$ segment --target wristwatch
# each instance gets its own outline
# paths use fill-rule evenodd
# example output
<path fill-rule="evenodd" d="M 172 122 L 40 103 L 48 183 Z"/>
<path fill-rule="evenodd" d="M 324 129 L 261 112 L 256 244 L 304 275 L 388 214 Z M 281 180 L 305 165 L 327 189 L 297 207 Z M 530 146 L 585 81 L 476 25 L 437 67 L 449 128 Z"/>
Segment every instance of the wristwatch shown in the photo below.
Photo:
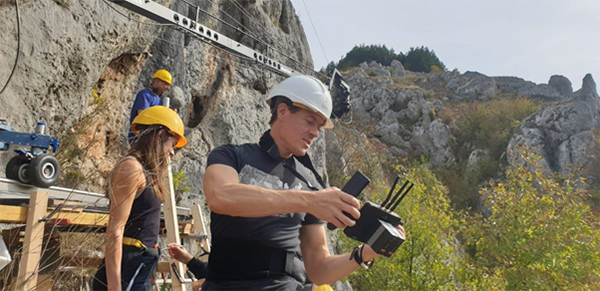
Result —
<path fill-rule="evenodd" d="M 367 270 L 371 268 L 373 266 L 375 259 L 372 259 L 372 260 L 368 262 L 364 262 L 363 257 L 362 259 L 363 255 L 364 243 L 363 245 L 355 247 L 350 256 L 350 260 L 354 259 L 363 269 Z"/>

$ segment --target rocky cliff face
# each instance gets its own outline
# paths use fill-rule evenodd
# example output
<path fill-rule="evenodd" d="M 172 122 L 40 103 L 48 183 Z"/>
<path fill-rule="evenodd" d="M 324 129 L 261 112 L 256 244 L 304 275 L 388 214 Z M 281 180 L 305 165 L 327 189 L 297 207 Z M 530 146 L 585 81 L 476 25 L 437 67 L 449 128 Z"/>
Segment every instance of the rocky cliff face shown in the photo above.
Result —
<path fill-rule="evenodd" d="M 573 92 L 571 83 L 567 78 L 558 75 L 552 76 L 547 84 L 537 84 L 515 77 L 489 77 L 476 72 L 461 73 L 454 71 L 437 74 L 422 74 L 406 72 L 396 64 L 386 67 L 373 62 L 369 64 L 364 63 L 348 72 L 345 78 L 352 88 L 352 98 L 353 112 L 357 118 L 372 127 L 373 135 L 386 144 L 394 154 L 407 157 L 418 155 L 426 155 L 434 166 L 443 166 L 458 162 L 459 157 L 452 147 L 455 138 L 448 124 L 444 123 L 437 113 L 441 112 L 445 107 L 462 102 L 483 102 L 493 99 L 503 98 L 526 97 L 538 100 L 545 105 L 538 113 L 522 122 L 521 133 L 513 137 L 508 146 L 508 159 L 510 163 L 516 163 L 520 161 L 514 150 L 517 145 L 525 145 L 536 148 L 548 170 L 566 173 L 575 169 L 583 169 L 588 172 L 594 159 L 590 159 L 597 140 L 600 116 L 599 107 L 600 101 L 591 75 L 586 76 L 581 90 Z M 483 160 L 489 154 L 483 149 L 471 148 L 469 158 L 463 162 L 466 167 L 465 172 L 477 171 L 478 160 Z M 487 157 L 497 160 L 502 157 Z"/>
<path fill-rule="evenodd" d="M 583 85 L 581 89 L 573 94 L 572 98 L 558 103 L 549 105 L 543 108 L 536 114 L 526 119 L 521 126 L 522 133 L 513 137 L 508 148 L 509 163 L 524 163 L 515 147 L 524 145 L 534 150 L 541 158 L 540 163 L 546 166 L 546 171 L 555 171 L 567 175 L 574 169 L 582 170 L 582 175 L 590 180 L 589 182 L 594 183 L 594 176 L 590 175 L 593 170 L 595 158 L 593 154 L 597 143 L 598 133 L 600 126 L 600 100 L 596 88 L 596 84 L 589 73 L 583 80 Z"/>
<path fill-rule="evenodd" d="M 390 69 L 373 62 L 368 65 L 364 63 L 347 74 L 345 78 L 352 89 L 352 103 L 353 113 L 358 118 L 374 126 L 373 135 L 388 145 L 392 153 L 402 156 L 417 155 L 428 155 L 436 166 L 454 162 L 454 157 L 450 147 L 451 134 L 448 126 L 435 117 L 435 112 L 441 110 L 443 103 L 439 100 L 432 100 L 431 92 L 421 87 L 415 86 L 404 86 L 396 76 L 392 77 L 390 72 L 405 71 L 397 68 Z"/>
<path fill-rule="evenodd" d="M 185 184 L 192 189 L 180 197 L 182 206 L 197 202 L 201 188 L 207 153 L 216 146 L 227 142 L 240 143 L 257 141 L 263 131 L 268 128 L 269 111 L 264 101 L 265 92 L 283 78 L 248 61 L 241 60 L 172 29 L 136 15 L 112 3 L 99 0 L 39 0 L 21 2 L 21 58 L 9 87 L 1 97 L 0 118 L 6 119 L 17 131 L 30 132 L 37 121 L 46 122 L 50 135 L 60 138 L 59 159 L 64 167 L 62 184 L 93 191 L 103 191 L 106 175 L 127 148 L 125 137 L 129 124 L 129 113 L 135 94 L 149 84 L 152 73 L 159 68 L 169 69 L 174 77 L 173 88 L 169 93 L 175 103 L 180 104 L 180 111 L 186 125 L 186 135 L 190 143 L 177 154 L 174 160 L 174 170 L 185 169 L 189 179 Z M 214 1 L 190 0 L 203 10 L 238 27 L 245 26 L 251 34 L 272 46 L 273 57 L 297 69 L 302 68 L 288 59 L 300 60 L 304 66 L 313 67 L 309 48 L 300 22 L 290 1 Z M 4 32 L 0 36 L 0 83 L 7 79 L 16 53 L 16 21 L 13 1 L 1 1 L 0 6 L 0 24 Z M 205 14 L 200 14 L 199 22 L 260 51 L 264 45 L 216 20 Z M 182 1 L 158 1 L 163 5 L 190 17 L 194 17 L 195 10 Z M 316 165 L 324 173 L 324 139 L 316 141 L 313 153 Z M 12 154 L 0 154 L 0 166 L 4 166 Z"/>

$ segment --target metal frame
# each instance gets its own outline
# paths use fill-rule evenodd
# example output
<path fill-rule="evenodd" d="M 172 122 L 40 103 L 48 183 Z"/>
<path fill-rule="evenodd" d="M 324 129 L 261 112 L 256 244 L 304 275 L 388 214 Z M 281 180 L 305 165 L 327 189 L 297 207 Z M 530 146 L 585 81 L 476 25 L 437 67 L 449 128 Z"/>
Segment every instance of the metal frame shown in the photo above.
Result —
<path fill-rule="evenodd" d="M 265 66 L 271 70 L 284 76 L 290 76 L 298 72 L 273 59 L 218 32 L 202 24 L 198 23 L 198 20 L 193 20 L 177 12 L 150 0 L 109 0 L 112 2 L 136 13 L 162 24 L 171 24 L 177 29 L 192 36 L 208 44 L 213 45 L 229 52 L 250 60 L 253 60 Z M 197 10 L 196 15 L 199 15 Z"/>
<path fill-rule="evenodd" d="M 0 145 L 4 144 L 6 146 L 6 150 L 8 150 L 10 144 L 14 144 L 26 146 L 30 146 L 33 148 L 40 148 L 48 150 L 51 147 L 53 152 L 56 152 L 58 145 L 58 139 L 50 137 L 50 136 L 33 133 L 27 133 L 7 131 L 0 131 Z"/>

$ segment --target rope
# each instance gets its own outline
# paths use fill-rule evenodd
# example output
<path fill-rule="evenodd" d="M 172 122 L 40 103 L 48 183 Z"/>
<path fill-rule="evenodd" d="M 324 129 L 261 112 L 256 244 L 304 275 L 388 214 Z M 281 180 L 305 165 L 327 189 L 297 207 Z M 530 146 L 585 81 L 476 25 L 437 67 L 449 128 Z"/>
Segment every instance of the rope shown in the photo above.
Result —
<path fill-rule="evenodd" d="M 0 91 L 0 95 L 2 94 L 7 87 L 10 82 L 15 71 L 19 60 L 20 46 L 20 22 L 19 7 L 18 0 L 15 0 L 16 10 L 17 31 L 17 44 L 16 57 L 10 74 L 4 86 L 3 87 Z"/>

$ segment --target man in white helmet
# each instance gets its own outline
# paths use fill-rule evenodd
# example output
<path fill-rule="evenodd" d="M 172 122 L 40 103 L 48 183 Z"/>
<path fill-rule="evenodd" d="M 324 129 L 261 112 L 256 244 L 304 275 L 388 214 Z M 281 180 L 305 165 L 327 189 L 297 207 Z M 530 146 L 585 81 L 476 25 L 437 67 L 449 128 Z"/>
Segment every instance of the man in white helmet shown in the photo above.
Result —
<path fill-rule="evenodd" d="M 320 129 L 333 127 L 330 117 L 332 109 L 332 100 L 328 90 L 318 79 L 307 76 L 294 76 L 285 80 L 270 92 L 267 101 L 270 105 L 272 114 L 270 122 L 271 129 L 262 136 L 258 144 L 224 145 L 213 150 L 209 155 L 204 180 L 204 190 L 211 215 L 212 250 L 209 260 L 209 275 L 201 290 L 301 290 L 312 286 L 304 284 L 308 279 L 318 285 L 331 283 L 346 277 L 360 266 L 369 267 L 378 255 L 368 246 L 356 247 L 354 254 L 331 255 L 327 248 L 324 222 L 330 222 L 341 228 L 354 225 L 355 221 L 342 213 L 347 212 L 356 219 L 360 216 L 358 200 L 335 187 L 327 188 L 313 166 L 306 152 L 318 135 Z M 404 235 L 402 227 L 397 228 Z"/>

